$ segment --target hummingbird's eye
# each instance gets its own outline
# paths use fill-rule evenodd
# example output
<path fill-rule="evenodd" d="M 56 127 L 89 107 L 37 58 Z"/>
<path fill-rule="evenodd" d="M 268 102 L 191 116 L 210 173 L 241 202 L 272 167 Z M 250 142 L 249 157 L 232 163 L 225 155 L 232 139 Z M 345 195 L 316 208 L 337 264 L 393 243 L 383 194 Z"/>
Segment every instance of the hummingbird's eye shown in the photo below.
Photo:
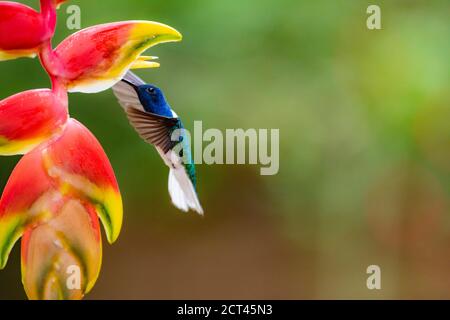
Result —
<path fill-rule="evenodd" d="M 151 87 L 147 89 L 147 92 L 151 94 L 155 94 L 156 91 L 155 88 Z"/>

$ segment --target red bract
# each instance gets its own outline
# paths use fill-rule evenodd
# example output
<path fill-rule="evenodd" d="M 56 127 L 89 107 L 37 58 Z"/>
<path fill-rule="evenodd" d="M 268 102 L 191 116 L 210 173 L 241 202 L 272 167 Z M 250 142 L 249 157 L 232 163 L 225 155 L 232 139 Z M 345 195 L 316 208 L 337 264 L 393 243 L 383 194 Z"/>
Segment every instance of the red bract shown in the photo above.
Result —
<path fill-rule="evenodd" d="M 126 21 L 96 26 L 82 30 L 65 39 L 54 51 L 44 50 L 41 56 L 43 63 L 52 74 L 60 79 L 71 92 L 82 92 L 91 93 L 106 90 L 119 81 L 130 68 L 150 68 L 159 66 L 159 64 L 149 61 L 152 57 L 141 57 L 142 52 L 159 43 L 181 40 L 181 34 L 173 28 L 159 23 L 146 21 Z"/>
<path fill-rule="evenodd" d="M 26 91 L 15 95 L 0 101 L 0 155 L 6 155 L 23 154 L 30 150 L 53 135 L 59 133 L 66 122 L 68 117 L 67 108 L 67 97 L 60 97 L 50 90 L 46 89 Z"/>
<path fill-rule="evenodd" d="M 106 24 L 85 29 L 69 37 L 53 51 L 51 42 L 56 23 L 56 7 L 64 1 L 58 0 L 41 0 L 41 13 L 23 5 L 11 2 L 0 2 L 0 60 L 10 59 L 39 54 L 42 64 L 50 77 L 53 88 L 26 91 L 0 101 L 0 155 L 25 154 L 13 171 L 5 187 L 0 202 L 0 268 L 4 268 L 14 244 L 22 236 L 22 281 L 29 299 L 80 299 L 92 289 L 100 271 L 102 250 L 99 219 L 103 224 L 108 242 L 113 243 L 118 237 L 122 224 L 122 201 L 115 175 L 107 157 L 97 139 L 80 123 L 69 117 L 67 91 L 96 92 L 107 89 L 115 84 L 131 68 L 159 67 L 150 57 L 140 56 L 147 48 L 159 43 L 181 40 L 181 35 L 171 27 L 154 22 L 132 21 Z"/>
<path fill-rule="evenodd" d="M 0 2 L 0 60 L 7 60 L 22 57 L 32 57 L 38 54 L 41 45 L 48 41 L 52 38 L 55 29 L 56 21 L 56 17 L 55 8 L 64 1 L 52 0 L 41 0 L 41 13 L 27 6 L 19 3 L 11 2 Z"/>

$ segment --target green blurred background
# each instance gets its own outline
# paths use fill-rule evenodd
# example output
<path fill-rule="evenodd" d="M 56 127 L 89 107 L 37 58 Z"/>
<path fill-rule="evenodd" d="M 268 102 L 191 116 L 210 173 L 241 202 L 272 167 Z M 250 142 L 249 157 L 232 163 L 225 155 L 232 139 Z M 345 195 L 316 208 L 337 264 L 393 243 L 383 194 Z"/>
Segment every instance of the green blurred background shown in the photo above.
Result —
<path fill-rule="evenodd" d="M 115 170 L 124 200 L 124 226 L 118 242 L 112 246 L 105 243 L 102 271 L 89 299 L 202 299 L 394 298 L 450 298 L 450 22 L 450 2 L 446 0 L 371 1 L 359 0 L 324 1 L 252 0 L 234 1 L 178 0 L 72 1 L 61 8 L 55 44 L 73 32 L 66 28 L 66 7 L 71 4 L 80 5 L 82 28 L 105 22 L 135 19 L 153 20 L 172 25 L 184 34 L 183 42 L 155 47 L 148 53 L 161 57 L 162 68 L 138 72 L 145 80 L 163 87 L 171 104 L 184 119 L 186 127 L 192 129 L 194 120 L 203 120 L 203 128 L 280 128 L 280 173 L 275 176 L 259 176 L 259 166 L 198 165 L 199 194 L 206 212 L 205 218 L 179 212 L 170 203 L 167 188 L 167 169 L 153 148 L 141 141 L 132 129 L 110 90 L 96 95 L 74 94 L 70 96 L 70 114 L 88 126 L 103 145 Z M 24 59 L 0 63 L 0 99 L 27 89 L 49 87 L 49 82 L 37 60 Z M 0 298 L 21 299 L 25 297 L 20 281 L 20 251 L 17 243 L 6 269 L 0 272 Z M 366 286 L 366 268 L 373 264 L 380 265 L 382 274 L 382 290 L 369 291 Z M 382 30 L 371 31 L 366 28 L 368 4 L 379 4 L 382 11 Z M 4 185 L 19 157 L 2 157 L 0 161 L 0 188 Z M 36 7 L 38 1 L 22 1 Z"/>

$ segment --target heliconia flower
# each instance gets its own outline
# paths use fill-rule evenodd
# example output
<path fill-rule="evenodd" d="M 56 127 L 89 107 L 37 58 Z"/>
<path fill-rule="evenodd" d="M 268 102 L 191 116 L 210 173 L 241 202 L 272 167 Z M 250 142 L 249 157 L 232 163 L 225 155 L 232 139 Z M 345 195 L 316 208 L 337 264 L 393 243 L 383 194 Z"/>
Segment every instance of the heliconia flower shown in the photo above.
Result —
<path fill-rule="evenodd" d="M 24 154 L 52 136 L 59 133 L 62 129 L 68 118 L 67 96 L 65 94 L 59 95 L 48 89 L 26 91 L 15 95 L 0 101 L 0 155 L 7 155 Z"/>
<path fill-rule="evenodd" d="M 50 40 L 54 34 L 56 23 L 56 15 L 55 8 L 66 0 L 41 0 L 41 13 L 27 6 L 16 2 L 0 1 L 0 61 L 14 59 L 22 57 L 33 57 L 38 54 L 42 45 Z"/>
<path fill-rule="evenodd" d="M 102 221 L 108 241 L 112 244 L 119 235 L 122 223 L 122 200 L 115 176 L 108 159 L 101 146 L 89 130 L 75 120 L 69 119 L 63 133 L 36 148 L 21 159 L 14 170 L 4 190 L 0 203 L 0 269 L 5 266 L 10 252 L 16 241 L 23 235 L 22 244 L 22 277 L 27 294 L 32 299 L 51 299 L 56 298 L 73 299 L 80 298 L 91 289 L 97 278 L 101 263 L 101 243 L 98 218 Z M 74 265 L 80 267 L 82 279 L 80 290 L 71 290 L 66 286 L 67 274 L 66 267 Z"/>
<path fill-rule="evenodd" d="M 84 29 L 68 37 L 53 51 L 47 49 L 42 52 L 41 59 L 44 65 L 49 72 L 60 79 L 66 86 L 70 92 L 79 92 L 92 93 L 106 90 L 119 81 L 130 68 L 147 68 L 158 67 L 159 63 L 152 61 L 155 57 L 141 56 L 144 51 L 156 44 L 181 40 L 182 36 L 178 31 L 166 25 L 154 22 L 144 21 L 127 21 L 100 25 Z"/>
<path fill-rule="evenodd" d="M 40 60 L 52 83 L 52 90 L 46 89 L 25 91 L 0 101 L 0 155 L 24 154 L 13 171 L 4 189 L 0 202 L 0 269 L 4 268 L 14 244 L 21 238 L 22 280 L 27 296 L 31 299 L 80 299 L 92 289 L 99 274 L 102 256 L 102 246 L 99 219 L 103 224 L 108 242 L 113 243 L 117 239 L 121 229 L 123 212 L 121 195 L 113 170 L 105 153 L 97 140 L 88 129 L 68 115 L 68 90 L 82 92 L 96 92 L 108 89 L 121 79 L 130 68 L 150 68 L 159 66 L 154 57 L 140 55 L 147 49 L 159 43 L 181 40 L 181 34 L 171 27 L 154 22 L 132 21 L 106 24 L 84 29 L 66 39 L 54 51 L 51 42 L 56 24 L 56 8 L 66 0 L 40 0 L 41 8 L 40 13 L 22 4 L 0 1 L 0 61 L 39 54 Z M 72 272 L 76 279 L 69 277 Z"/>

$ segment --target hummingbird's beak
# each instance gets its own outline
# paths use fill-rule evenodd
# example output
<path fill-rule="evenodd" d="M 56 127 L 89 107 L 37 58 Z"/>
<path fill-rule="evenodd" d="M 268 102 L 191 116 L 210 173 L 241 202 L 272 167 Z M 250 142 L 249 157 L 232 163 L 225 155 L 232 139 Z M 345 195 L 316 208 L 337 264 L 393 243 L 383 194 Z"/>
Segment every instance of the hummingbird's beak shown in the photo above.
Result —
<path fill-rule="evenodd" d="M 134 73 L 132 71 L 128 71 L 124 76 L 122 80 L 124 82 L 133 87 L 135 90 L 140 86 L 145 84 L 145 82 Z"/>
<path fill-rule="evenodd" d="M 128 80 L 124 79 L 120 80 L 126 83 L 132 87 L 136 90 L 137 90 L 137 85 L 134 84 Z"/>

